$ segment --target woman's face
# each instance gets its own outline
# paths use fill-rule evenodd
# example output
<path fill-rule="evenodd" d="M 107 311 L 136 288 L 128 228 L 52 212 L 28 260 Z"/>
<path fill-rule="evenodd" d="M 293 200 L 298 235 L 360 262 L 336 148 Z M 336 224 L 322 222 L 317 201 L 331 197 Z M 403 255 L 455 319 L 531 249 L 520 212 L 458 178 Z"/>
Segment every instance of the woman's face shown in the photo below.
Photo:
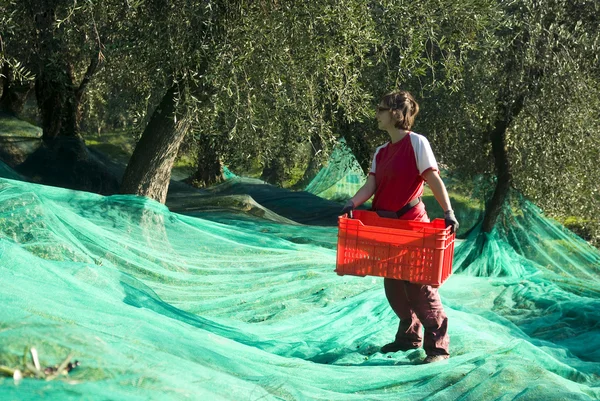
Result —
<path fill-rule="evenodd" d="M 383 102 L 378 105 L 376 112 L 376 116 L 378 123 L 378 128 L 382 130 L 386 130 L 390 128 L 394 128 L 394 123 L 392 120 L 392 114 L 389 107 L 387 107 Z"/>

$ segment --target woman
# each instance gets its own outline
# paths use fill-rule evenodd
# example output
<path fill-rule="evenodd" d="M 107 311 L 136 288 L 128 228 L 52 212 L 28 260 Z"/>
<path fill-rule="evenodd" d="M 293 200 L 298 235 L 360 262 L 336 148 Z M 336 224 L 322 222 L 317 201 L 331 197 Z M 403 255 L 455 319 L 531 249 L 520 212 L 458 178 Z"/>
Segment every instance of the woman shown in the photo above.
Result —
<path fill-rule="evenodd" d="M 376 149 L 367 182 L 345 205 L 341 213 L 346 213 L 363 203 L 374 195 L 372 208 L 383 216 L 425 222 L 429 221 L 425 207 L 420 198 L 426 181 L 445 214 L 446 225 L 457 231 L 458 225 L 445 186 L 439 175 L 438 167 L 429 143 L 425 137 L 410 131 L 420 107 L 408 91 L 400 91 L 387 94 L 382 99 L 377 109 L 378 128 L 388 132 L 390 141 Z M 448 320 L 441 303 L 437 289 L 430 286 L 411 283 L 407 281 L 384 278 L 384 285 L 386 296 L 392 308 L 401 321 L 394 341 L 380 348 L 382 353 L 405 351 L 423 346 L 427 356 L 423 363 L 431 363 L 449 358 Z M 424 336 L 420 333 L 424 326 Z"/>

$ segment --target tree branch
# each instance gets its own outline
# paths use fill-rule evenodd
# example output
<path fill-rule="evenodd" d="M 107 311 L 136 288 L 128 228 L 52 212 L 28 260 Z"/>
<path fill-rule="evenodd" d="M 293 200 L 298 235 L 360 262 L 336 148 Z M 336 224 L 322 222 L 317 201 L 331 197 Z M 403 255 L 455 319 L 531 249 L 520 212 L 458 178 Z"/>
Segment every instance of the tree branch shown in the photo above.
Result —
<path fill-rule="evenodd" d="M 85 89 L 91 80 L 91 79 L 96 72 L 99 66 L 102 61 L 103 57 L 101 57 L 102 53 L 100 51 L 97 56 L 92 59 L 80 84 L 78 88 L 75 93 L 77 99 L 80 99 Z"/>
<path fill-rule="evenodd" d="M 102 45 L 95 21 L 96 20 L 92 19 L 97 51 L 97 55 L 91 59 L 91 61 L 78 88 L 75 93 L 76 97 L 78 101 L 80 100 L 82 95 L 93 76 L 97 71 L 99 66 L 104 62 L 105 58 L 102 52 L 103 45 Z"/>

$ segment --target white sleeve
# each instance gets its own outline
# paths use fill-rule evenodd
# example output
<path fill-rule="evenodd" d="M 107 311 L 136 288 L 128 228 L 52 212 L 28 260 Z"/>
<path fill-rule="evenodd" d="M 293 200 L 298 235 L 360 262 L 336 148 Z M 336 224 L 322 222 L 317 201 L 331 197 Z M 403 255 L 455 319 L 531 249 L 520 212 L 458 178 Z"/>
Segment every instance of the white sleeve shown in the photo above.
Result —
<path fill-rule="evenodd" d="M 434 155 L 429 142 L 424 136 L 417 134 L 411 133 L 411 140 L 416 160 L 418 170 L 421 175 L 428 170 L 432 169 L 438 171 L 439 169 Z"/>
<path fill-rule="evenodd" d="M 370 172 L 368 173 L 372 174 L 376 174 L 376 158 L 379 151 L 387 145 L 387 143 L 377 148 L 374 154 L 372 162 Z"/>

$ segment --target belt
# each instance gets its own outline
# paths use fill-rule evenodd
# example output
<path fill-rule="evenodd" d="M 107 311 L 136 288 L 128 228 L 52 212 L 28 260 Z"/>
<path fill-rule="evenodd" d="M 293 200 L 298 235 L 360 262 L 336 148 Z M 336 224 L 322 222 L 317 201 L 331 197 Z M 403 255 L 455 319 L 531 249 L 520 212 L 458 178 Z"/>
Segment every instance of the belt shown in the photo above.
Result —
<path fill-rule="evenodd" d="M 399 218 L 405 214 L 421 202 L 421 198 L 417 197 L 409 202 L 396 212 L 390 211 L 379 210 L 375 212 L 381 217 L 392 218 Z"/>

